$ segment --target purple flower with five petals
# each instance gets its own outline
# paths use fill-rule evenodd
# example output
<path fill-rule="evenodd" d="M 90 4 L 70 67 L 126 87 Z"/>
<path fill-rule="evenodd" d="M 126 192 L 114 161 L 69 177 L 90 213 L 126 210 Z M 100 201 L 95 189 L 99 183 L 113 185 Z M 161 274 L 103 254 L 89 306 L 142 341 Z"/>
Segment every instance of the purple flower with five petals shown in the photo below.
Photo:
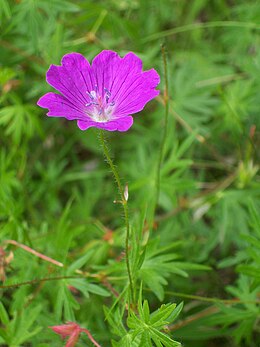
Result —
<path fill-rule="evenodd" d="M 61 66 L 51 65 L 47 73 L 46 81 L 62 94 L 50 92 L 41 97 L 37 103 L 40 107 L 49 109 L 48 116 L 55 117 L 64 117 L 69 120 L 77 120 L 77 125 L 81 130 L 85 130 L 90 127 L 94 127 L 112 131 L 126 131 L 133 125 L 133 119 L 131 115 L 142 110 L 146 104 L 160 93 L 155 88 L 160 83 L 160 78 L 157 72 L 153 69 L 146 71 L 142 71 L 142 63 L 141 59 L 131 52 L 122 58 L 115 52 L 106 50 L 95 56 L 91 66 L 85 57 L 78 53 L 74 53 L 66 54 L 62 59 Z"/>

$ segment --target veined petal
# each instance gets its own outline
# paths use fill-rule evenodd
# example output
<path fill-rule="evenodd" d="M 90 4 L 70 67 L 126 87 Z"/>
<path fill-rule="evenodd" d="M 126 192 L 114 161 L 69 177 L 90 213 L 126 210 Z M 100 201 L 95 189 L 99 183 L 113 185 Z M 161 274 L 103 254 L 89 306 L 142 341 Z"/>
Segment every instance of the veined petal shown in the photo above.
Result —
<path fill-rule="evenodd" d="M 47 72 L 46 79 L 49 84 L 64 95 L 66 98 L 75 104 L 77 103 L 83 105 L 87 103 L 89 99 L 87 92 L 93 90 L 95 82 L 93 79 L 89 62 L 87 61 L 85 57 L 78 53 L 71 53 L 64 56 L 61 61 L 62 65 L 61 66 L 51 65 Z"/>
<path fill-rule="evenodd" d="M 157 72 L 153 69 L 143 72 L 138 76 L 129 77 L 125 84 L 121 89 L 115 98 L 116 107 L 115 114 L 116 117 L 123 116 L 139 112 L 143 109 L 147 102 L 148 102 L 159 94 L 159 90 L 154 89 L 160 82 L 160 78 Z"/>
<path fill-rule="evenodd" d="M 46 115 L 53 117 L 63 117 L 69 120 L 82 119 L 86 118 L 86 116 L 83 111 L 82 109 L 81 109 L 76 105 L 71 102 L 63 96 L 61 95 L 56 94 L 52 92 L 49 92 L 41 97 L 38 101 L 37 104 L 38 106 L 49 109 L 49 111 Z"/>
<path fill-rule="evenodd" d="M 104 92 L 105 88 L 111 92 L 111 99 L 113 99 L 113 95 L 117 93 L 119 88 L 128 76 L 130 72 L 132 74 L 137 74 L 142 72 L 142 63 L 141 59 L 137 57 L 134 53 L 130 52 L 123 59 L 115 52 L 107 50 L 103 51 L 94 58 L 92 64 L 92 70 L 94 75 L 95 75 L 99 93 L 100 95 L 104 96 Z"/>
<path fill-rule="evenodd" d="M 131 115 L 142 110 L 147 102 L 159 94 L 159 91 L 155 89 L 160 81 L 159 75 L 154 69 L 142 72 L 142 61 L 132 51 L 122 58 L 115 52 L 106 50 L 102 52 L 95 57 L 91 67 L 89 63 L 81 54 L 75 53 L 68 54 L 64 56 L 61 62 L 62 66 L 51 65 L 47 73 L 46 81 L 63 95 L 48 93 L 41 98 L 38 102 L 39 106 L 49 109 L 48 116 L 59 117 L 64 117 L 70 120 L 78 120 L 78 125 L 81 130 L 85 130 L 90 127 L 95 127 L 112 131 L 126 131 L 133 125 L 133 119 Z"/>
<path fill-rule="evenodd" d="M 133 119 L 130 115 L 126 117 L 118 118 L 118 119 L 105 122 L 95 122 L 90 120 L 84 121 L 86 120 L 78 120 L 77 124 L 78 126 L 81 130 L 85 130 L 91 127 L 94 127 L 110 131 L 119 131 L 123 132 L 128 130 L 132 125 L 133 123 Z"/>
<path fill-rule="evenodd" d="M 136 55 L 132 53 L 128 53 L 125 57 L 120 59 L 120 62 L 117 67 L 116 73 L 113 80 L 112 84 L 110 88 L 111 95 L 111 99 L 115 100 L 117 99 L 119 94 L 124 93 L 131 85 L 135 79 L 139 77 L 142 72 L 142 61 Z"/>
<path fill-rule="evenodd" d="M 116 52 L 111 51 L 107 50 L 104 50 L 95 57 L 92 62 L 92 66 L 91 66 L 93 74 L 95 77 L 96 84 L 98 89 L 98 92 L 103 98 L 104 94 L 105 88 L 111 92 L 111 87 L 114 80 L 116 76 L 121 59 Z"/>

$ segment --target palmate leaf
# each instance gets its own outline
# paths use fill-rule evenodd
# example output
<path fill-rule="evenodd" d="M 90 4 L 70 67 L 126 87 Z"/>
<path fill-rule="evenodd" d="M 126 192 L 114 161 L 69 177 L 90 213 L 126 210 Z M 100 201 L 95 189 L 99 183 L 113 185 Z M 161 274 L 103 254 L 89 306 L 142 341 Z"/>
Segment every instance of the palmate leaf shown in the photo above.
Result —
<path fill-rule="evenodd" d="M 234 134 L 242 134 L 244 131 L 246 122 L 248 122 L 248 117 L 252 108 L 253 99 L 254 91 L 254 86 L 252 80 L 246 81 L 242 81 L 238 80 L 229 85 L 225 89 L 221 94 L 223 101 L 220 106 L 220 112 L 223 116 L 223 118 L 219 118 L 221 130 L 225 129 Z"/>
<path fill-rule="evenodd" d="M 132 338 L 133 343 L 138 339 L 140 339 L 140 343 L 136 346 L 145 347 L 150 347 L 154 346 L 154 344 L 158 347 L 175 347 L 180 346 L 180 344 L 164 333 L 162 331 L 166 325 L 173 321 L 177 317 L 180 312 L 182 308 L 182 303 L 177 308 L 175 304 L 170 304 L 163 305 L 157 310 L 150 314 L 150 311 L 148 301 L 146 300 L 142 303 L 141 294 L 138 303 L 138 316 L 134 311 L 130 311 L 130 313 L 127 320 L 127 324 L 130 329 L 129 334 Z"/>
<path fill-rule="evenodd" d="M 40 46 L 41 40 L 38 40 L 42 34 L 50 30 L 54 32 L 56 25 L 54 18 L 57 22 L 57 18 L 60 14 L 62 8 L 62 13 L 71 12 L 69 13 L 77 12 L 79 8 L 76 4 L 69 1 L 55 0 L 50 2 L 43 0 L 23 0 L 18 3 L 14 8 L 14 17 L 12 23 L 16 30 L 18 30 L 22 37 L 18 38 L 21 43 L 21 39 L 26 38 L 23 43 L 26 50 L 31 51 L 33 50 L 38 51 L 42 50 Z M 28 47 L 28 40 L 30 44 Z M 51 40 L 51 34 L 50 37 Z"/>
<path fill-rule="evenodd" d="M 248 343 L 244 346 L 257 346 L 253 344 L 254 340 L 253 333 L 257 328 L 257 323 L 260 312 L 257 298 L 259 291 L 259 286 L 253 289 L 251 287 L 252 280 L 243 275 L 242 275 L 235 286 L 229 286 L 225 289 L 231 294 L 234 299 L 234 303 L 231 305 L 226 305 L 222 302 L 217 303 L 217 307 L 213 306 L 208 308 L 208 312 L 212 311 L 211 315 L 204 315 L 205 310 L 201 310 L 201 318 L 190 322 L 187 326 L 182 327 L 176 331 L 177 337 L 181 336 L 185 336 L 185 340 L 202 340 L 225 335 L 232 336 L 236 341 L 238 347 L 243 339 Z M 235 300 L 239 300 L 237 304 L 235 304 Z M 203 330 L 203 334 L 197 333 Z"/>
<path fill-rule="evenodd" d="M 140 339 L 138 336 L 133 342 L 132 337 L 130 334 L 126 334 L 119 342 L 112 340 L 112 346 L 115 347 L 141 347 L 140 343 Z"/>
<path fill-rule="evenodd" d="M 71 279 L 71 280 L 67 282 L 72 286 L 79 290 L 85 297 L 89 298 L 89 293 L 91 293 L 102 296 L 106 297 L 110 296 L 110 293 L 106 290 L 100 286 L 99 286 L 96 284 L 88 283 L 86 279 Z"/>
<path fill-rule="evenodd" d="M 33 308 L 28 308 L 18 312 L 16 310 L 13 314 L 13 318 L 9 320 L 8 316 L 5 317 L 5 322 L 1 321 L 7 325 L 0 329 L 0 335 L 4 341 L 8 346 L 18 347 L 22 345 L 24 342 L 28 341 L 42 329 L 41 327 L 37 327 L 33 329 L 32 328 L 42 309 L 41 304 Z"/>
<path fill-rule="evenodd" d="M 126 328 L 123 323 L 122 320 L 123 315 L 123 311 L 118 307 L 115 308 L 111 314 L 111 311 L 105 306 L 103 307 L 106 319 L 111 327 L 111 329 L 112 333 L 119 337 L 123 337 L 127 336 L 127 332 Z"/>
<path fill-rule="evenodd" d="M 216 317 L 217 321 L 215 323 L 219 324 L 224 323 L 228 326 L 232 325 L 236 328 L 231 332 L 238 344 L 241 340 L 245 339 L 248 345 L 252 345 L 253 335 L 257 321 L 260 314 L 259 305 L 257 300 L 260 287 L 259 288 L 260 280 L 260 252 L 260 219 L 256 209 L 256 205 L 251 197 L 248 203 L 248 209 L 250 214 L 251 224 L 251 234 L 241 234 L 239 238 L 248 243 L 249 246 L 239 252 L 242 253 L 243 257 L 240 264 L 235 268 L 239 273 L 239 277 L 236 286 L 227 286 L 226 290 L 241 301 L 241 303 L 232 307 L 226 307 L 221 304 L 221 313 Z"/>
<path fill-rule="evenodd" d="M 39 111 L 36 107 L 30 104 L 22 104 L 18 102 L 14 105 L 5 107 L 0 110 L 0 125 L 5 127 L 5 131 L 6 135 L 11 136 L 15 144 L 19 144 L 22 139 L 31 137 L 35 132 L 38 128 L 38 122 L 35 116 Z"/>
<path fill-rule="evenodd" d="M 68 288 L 68 285 L 67 280 L 63 280 L 59 282 L 56 292 L 57 294 L 57 299 L 55 303 L 54 309 L 55 315 L 56 320 L 60 321 L 64 318 L 65 321 L 75 321 L 75 317 L 74 310 L 76 310 L 80 308 L 80 306 L 78 302 L 77 302 Z"/>
<path fill-rule="evenodd" d="M 231 243 L 240 244 L 242 245 L 243 243 L 240 238 L 237 237 L 237 233 L 242 234 L 249 233 L 248 219 L 248 215 L 245 209 L 248 205 L 248 201 L 247 197 L 250 196 L 255 202 L 259 197 L 259 187 L 248 187 L 250 188 L 237 190 L 233 189 L 226 190 L 225 192 L 221 192 L 221 198 L 216 205 L 215 210 L 209 213 L 210 216 L 214 212 L 215 217 L 216 229 L 219 231 L 218 240 L 222 245 L 223 252 Z"/>
<path fill-rule="evenodd" d="M 214 113 L 215 106 L 217 102 L 216 98 L 211 95 L 211 89 L 207 87 L 208 88 L 199 88 L 195 85 L 201 78 L 196 69 L 190 64 L 186 63 L 181 66 L 175 73 L 174 82 L 172 88 L 173 102 L 172 100 L 171 106 L 174 111 L 185 120 L 188 125 L 193 129 L 197 129 L 199 133 L 205 133 L 206 129 L 206 124 L 212 117 Z"/>
<path fill-rule="evenodd" d="M 179 246 L 179 242 L 175 242 L 165 247 L 160 247 L 160 239 L 154 239 L 147 245 L 145 258 L 140 269 L 138 274 L 140 279 L 152 290 L 159 300 L 163 300 L 164 294 L 164 286 L 168 283 L 167 280 L 172 274 L 178 275 L 184 277 L 188 277 L 186 270 L 209 270 L 209 267 L 198 264 L 195 264 L 179 260 L 180 257 L 178 253 L 174 253 L 170 250 Z"/>
<path fill-rule="evenodd" d="M 249 207 L 250 216 L 252 233 L 255 233 L 250 235 L 244 234 L 240 235 L 241 239 L 242 239 L 248 243 L 249 247 L 246 248 L 244 252 L 246 256 L 247 264 L 242 263 L 237 266 L 237 271 L 255 280 L 255 284 L 258 285 L 260 284 L 260 218 L 256 211 L 256 207 L 253 202 L 253 200 L 250 200 Z"/>
<path fill-rule="evenodd" d="M 169 303 L 161 305 L 158 309 L 151 313 L 148 301 L 146 300 L 142 301 L 142 285 L 139 291 L 139 297 L 136 309 L 134 310 L 130 309 L 127 320 L 127 325 L 129 329 L 128 331 L 123 323 L 124 310 L 118 306 L 111 313 L 105 306 L 104 309 L 106 317 L 112 329 L 113 333 L 122 338 L 118 341 L 112 341 L 112 345 L 115 347 L 152 347 L 157 346 L 164 347 L 181 346 L 178 342 L 174 341 L 171 337 L 164 332 L 166 326 L 175 320 L 178 316 L 182 309 L 183 305 L 182 303 L 178 305 Z"/>

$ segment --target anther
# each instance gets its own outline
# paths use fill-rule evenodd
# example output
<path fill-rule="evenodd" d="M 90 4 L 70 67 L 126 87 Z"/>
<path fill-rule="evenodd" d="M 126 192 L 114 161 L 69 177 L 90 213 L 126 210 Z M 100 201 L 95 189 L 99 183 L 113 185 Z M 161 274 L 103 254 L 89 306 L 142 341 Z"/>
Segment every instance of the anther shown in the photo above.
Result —
<path fill-rule="evenodd" d="M 92 96 L 92 91 L 90 92 L 86 92 L 89 97 L 93 100 L 94 98 L 93 94 Z"/>
<path fill-rule="evenodd" d="M 100 105 L 96 102 L 91 102 L 84 105 L 86 106 L 90 106 L 93 105 L 98 106 Z"/>
<path fill-rule="evenodd" d="M 111 92 L 106 88 L 104 88 L 105 94 L 106 94 L 105 97 L 107 103 L 111 95 Z"/>
<path fill-rule="evenodd" d="M 92 99 L 95 99 L 96 97 L 97 96 L 95 91 L 91 91 L 90 94 Z"/>
<path fill-rule="evenodd" d="M 104 88 L 105 93 L 110 97 L 111 96 L 111 92 L 106 88 Z"/>

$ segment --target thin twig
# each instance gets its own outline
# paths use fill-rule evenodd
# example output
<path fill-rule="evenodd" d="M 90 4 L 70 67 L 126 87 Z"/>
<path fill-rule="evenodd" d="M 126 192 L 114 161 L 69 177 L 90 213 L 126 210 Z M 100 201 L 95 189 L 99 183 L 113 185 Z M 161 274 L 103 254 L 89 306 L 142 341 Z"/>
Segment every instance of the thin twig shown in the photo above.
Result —
<path fill-rule="evenodd" d="M 187 294 L 178 292 L 170 291 L 165 291 L 166 296 L 167 295 L 179 297 L 202 302 L 210 303 L 223 304 L 227 305 L 246 304 L 256 304 L 254 305 L 260 304 L 260 300 L 242 300 L 238 298 L 230 299 L 222 299 L 214 297 L 205 297 L 197 295 Z M 148 291 L 152 291 L 148 288 L 144 288 L 144 290 Z"/>
<path fill-rule="evenodd" d="M 56 276 L 58 277 L 53 277 L 41 278 L 40 280 L 40 278 L 28 281 L 16 283 L 17 284 L 1 285 L 0 284 L 0 289 L 10 289 L 19 287 L 25 285 L 30 285 L 39 283 L 44 282 L 60 280 L 67 279 L 71 279 L 84 278 L 81 276 Z"/>
<path fill-rule="evenodd" d="M 219 312 L 221 310 L 217 307 L 213 306 L 206 309 L 183 320 L 179 322 L 172 325 L 167 326 L 167 330 L 170 331 L 175 331 L 199 319 L 207 316 L 212 315 Z"/>
<path fill-rule="evenodd" d="M 201 143 L 203 143 L 205 142 L 205 138 L 201 135 L 200 134 L 196 134 L 192 128 L 179 114 L 170 107 L 169 110 L 169 111 L 175 118 L 178 122 L 180 124 L 186 129 L 188 133 L 190 133 L 195 134 L 196 139 Z M 159 96 L 157 96 L 156 100 L 162 104 L 166 103 L 165 102 L 163 97 Z"/>
<path fill-rule="evenodd" d="M 1 46 L 6 48 L 11 51 L 19 55 L 27 60 L 29 60 L 37 63 L 41 65 L 42 65 L 45 63 L 44 60 L 37 56 L 33 55 L 30 54 L 23 50 L 19 48 L 7 41 L 1 40 L 0 39 L 0 44 Z"/>
<path fill-rule="evenodd" d="M 0 286 L 0 289 L 6 289 L 15 287 L 19 287 L 21 285 L 26 285 L 33 284 L 38 282 L 42 283 L 48 280 L 54 280 L 68 278 L 83 278 L 89 277 L 98 279 L 103 284 L 108 288 L 113 295 L 117 297 L 119 295 L 108 281 L 103 275 L 95 274 L 91 274 L 78 269 L 77 269 L 73 271 L 81 276 L 80 277 L 70 276 L 66 276 L 35 280 L 28 281 L 19 283 L 17 284 L 4 286 Z M 4 243 L 7 244 L 11 244 L 24 250 L 38 257 L 59 267 L 67 268 L 64 264 L 45 255 L 36 251 L 33 249 L 14 240 L 5 240 Z"/>
<path fill-rule="evenodd" d="M 252 22 L 229 21 L 214 21 L 212 22 L 208 22 L 194 23 L 174 28 L 153 34 L 143 39 L 143 42 L 147 42 L 155 40 L 176 34 L 195 30 L 196 29 L 202 29 L 220 27 L 229 27 L 246 28 L 260 30 L 260 25 L 256 23 Z"/>
<path fill-rule="evenodd" d="M 17 247 L 21 248 L 30 253 L 42 259 L 55 265 L 60 267 L 64 267 L 64 264 L 49 257 L 43 254 L 38 252 L 33 249 L 14 240 L 5 240 L 4 243 L 7 244 L 11 244 L 16 246 Z"/>
<path fill-rule="evenodd" d="M 159 152 L 158 162 L 156 176 L 156 193 L 154 211 L 154 215 L 155 213 L 156 207 L 158 203 L 160 190 L 160 178 L 161 166 L 163 161 L 164 153 L 164 149 L 167 136 L 168 119 L 169 113 L 169 102 L 168 81 L 168 72 L 167 59 L 165 49 L 166 48 L 162 45 L 161 49 L 163 61 L 164 73 L 164 89 L 163 102 L 165 109 L 164 118 L 164 122 L 162 138 L 160 145 Z"/>

